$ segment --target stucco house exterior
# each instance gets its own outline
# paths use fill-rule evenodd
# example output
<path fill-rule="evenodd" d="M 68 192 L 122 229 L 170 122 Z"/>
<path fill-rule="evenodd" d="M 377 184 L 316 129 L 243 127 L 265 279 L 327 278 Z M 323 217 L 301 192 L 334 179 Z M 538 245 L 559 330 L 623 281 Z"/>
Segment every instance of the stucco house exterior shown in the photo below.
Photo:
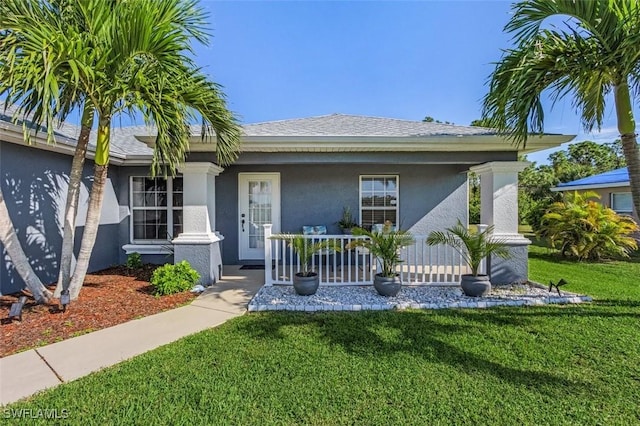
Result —
<path fill-rule="evenodd" d="M 600 197 L 600 202 L 618 213 L 632 216 L 636 222 L 640 222 L 640 217 L 635 209 L 633 205 L 628 169 L 624 167 L 573 181 L 559 184 L 551 190 L 556 192 L 575 191 L 592 191 L 597 193 Z"/>
<path fill-rule="evenodd" d="M 453 225 L 459 220 L 468 224 L 467 171 L 474 170 L 481 178 L 481 222 L 495 226 L 495 236 L 508 240 L 514 258 L 490 264 L 492 279 L 503 283 L 527 278 L 527 241 L 517 230 L 517 175 L 528 163 L 518 162 L 518 154 L 557 146 L 574 138 L 566 135 L 546 135 L 529 139 L 526 151 L 520 151 L 490 129 L 362 116 L 336 114 L 323 116 L 243 125 L 242 154 L 234 164 L 224 169 L 216 164 L 215 143 L 201 142 L 199 129 L 194 127 L 190 153 L 175 179 L 148 178 L 154 137 L 153 130 L 144 126 L 114 127 L 112 131 L 112 155 L 107 188 L 96 245 L 91 260 L 90 271 L 126 262 L 127 253 L 140 252 L 146 262 L 162 263 L 186 259 L 199 271 L 207 285 L 220 277 L 223 264 L 261 263 L 265 258 L 264 225 L 270 225 L 274 232 L 300 232 L 304 225 L 326 225 L 328 234 L 336 234 L 343 207 L 350 207 L 359 223 L 366 227 L 388 220 L 418 236 Z M 0 115 L 0 182 L 13 221 L 32 264 L 44 282 L 56 281 L 67 176 L 79 128 L 66 123 L 57 130 L 56 145 L 47 145 L 39 135 L 30 147 L 23 142 L 22 127 L 12 123 L 8 115 Z M 3 251 L 0 292 L 7 293 L 20 289 L 23 285 Z M 85 173 L 88 183 L 93 168 L 91 147 Z M 79 211 L 77 245 L 83 230 L 83 208 Z M 88 193 L 85 186 L 80 205 L 85 206 Z"/>

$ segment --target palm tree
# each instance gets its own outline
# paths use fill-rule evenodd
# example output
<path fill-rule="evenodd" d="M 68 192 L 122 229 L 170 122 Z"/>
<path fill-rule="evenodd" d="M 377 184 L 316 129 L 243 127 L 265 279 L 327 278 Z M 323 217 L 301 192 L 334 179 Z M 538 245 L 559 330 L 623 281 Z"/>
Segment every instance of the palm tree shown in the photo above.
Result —
<path fill-rule="evenodd" d="M 73 12 L 72 2 L 65 0 L 55 0 L 48 3 L 49 8 L 43 7 L 45 3 L 39 3 L 40 7 L 30 7 L 39 4 L 22 1 L 7 0 L 0 5 L 0 27 L 6 34 L 0 41 L 0 94 L 7 94 L 5 105 L 15 107 L 15 117 L 31 125 L 25 126 L 25 131 L 36 130 L 40 124 L 46 124 L 48 141 L 53 143 L 54 118 L 61 124 L 74 108 L 82 108 L 81 128 L 78 137 L 69 177 L 65 210 L 63 222 L 63 240 L 60 258 L 60 268 L 58 284 L 54 295 L 58 297 L 62 288 L 68 286 L 70 279 L 77 212 L 83 170 L 88 147 L 91 129 L 94 121 L 94 110 L 82 95 L 73 71 L 77 64 L 70 64 L 59 50 L 56 55 L 35 55 L 34 42 L 42 41 L 42 34 L 27 30 L 34 25 L 40 27 L 42 22 L 57 26 L 47 28 L 50 34 L 60 28 L 76 27 L 86 32 L 88 23 L 83 14 Z M 58 44 L 51 43 L 50 52 L 65 46 L 63 38 Z M 47 74 L 46 80 L 39 77 Z M 27 131 L 25 137 L 30 138 Z"/>
<path fill-rule="evenodd" d="M 640 83 L 640 4 L 633 0 L 587 1 L 575 0 L 527 0 L 512 5 L 513 15 L 504 30 L 513 34 L 514 47 L 506 50 L 490 78 L 489 92 L 484 99 L 483 118 L 517 144 L 525 144 L 530 133 L 543 133 L 544 113 L 541 101 L 541 94 L 548 89 L 554 101 L 569 95 L 573 97 L 573 104 L 580 115 L 586 132 L 602 126 L 607 95 L 613 93 L 618 127 L 629 172 L 634 205 L 640 212 L 640 151 L 637 144 L 630 88 L 636 93 Z M 562 27 L 541 28 L 551 17 L 560 17 L 565 19 Z"/>
<path fill-rule="evenodd" d="M 97 233 L 108 168 L 111 120 L 116 114 L 141 112 L 147 124 L 157 129 L 152 174 L 173 174 L 176 166 L 184 160 L 190 136 L 190 122 L 197 118 L 203 120 L 202 137 L 213 139 L 214 132 L 218 161 L 223 166 L 235 160 L 238 154 L 240 132 L 233 115 L 227 108 L 219 86 L 207 79 L 190 58 L 192 39 L 207 43 L 208 36 L 205 30 L 206 16 L 193 0 L 180 0 L 84 1 L 76 0 L 10 0 L 19 17 L 11 28 L 18 36 L 30 41 L 21 46 L 23 55 L 36 54 L 43 58 L 45 68 L 52 69 L 49 86 L 43 89 L 55 94 L 49 96 L 50 104 L 35 109 L 48 125 L 66 109 L 59 105 L 63 89 L 54 78 L 77 91 L 86 103 L 85 111 L 94 110 L 98 120 L 94 175 L 85 227 L 78 259 L 69 287 L 72 298 L 76 298 L 82 286 Z M 48 54 L 43 54 L 41 46 L 46 46 Z M 28 86 L 29 82 L 17 82 Z"/>
<path fill-rule="evenodd" d="M 8 0 L 0 3 L 0 88 L 0 94 L 5 95 L 5 110 L 9 107 L 14 107 L 14 119 L 20 119 L 24 124 L 25 140 L 30 141 L 32 131 L 38 132 L 40 125 L 45 124 L 48 142 L 52 143 L 56 122 L 62 122 L 66 117 L 82 100 L 77 87 L 63 84 L 64 80 L 69 78 L 70 67 L 51 54 L 51 50 L 41 46 L 39 52 L 35 52 L 32 45 L 25 49 L 35 38 L 29 37 L 30 33 L 19 31 L 25 21 L 53 22 L 52 14 L 68 20 L 73 16 L 63 12 L 66 1 L 52 1 L 48 7 L 24 9 L 32 4 L 27 2 Z M 67 276 L 71 265 L 77 207 L 83 166 L 88 144 L 93 117 L 93 108 L 86 108 L 83 113 L 81 129 L 70 175 L 64 222 L 64 233 L 61 268 L 61 277 L 66 266 Z M 38 303 L 45 303 L 52 294 L 45 288 L 30 266 L 28 259 L 19 243 L 3 200 L 3 205 L 0 211 L 0 220 L 3 225 L 2 240 L 18 272 Z"/>
<path fill-rule="evenodd" d="M 492 238 L 494 227 L 490 226 L 481 231 L 471 232 L 458 220 L 456 225 L 443 231 L 433 231 L 428 237 L 426 241 L 427 245 L 449 245 L 457 251 L 465 262 L 471 268 L 471 275 L 475 277 L 479 275 L 479 271 L 482 261 L 491 255 L 495 255 L 507 260 L 510 256 L 507 246 L 503 240 L 496 240 Z"/>
<path fill-rule="evenodd" d="M 100 19 L 93 22 L 98 29 L 95 53 L 99 55 L 91 75 L 84 76 L 84 89 L 96 110 L 98 118 L 94 179 L 89 199 L 88 213 L 77 263 L 69 288 L 72 299 L 76 298 L 82 286 L 97 233 L 108 168 L 111 118 L 120 111 L 142 113 L 146 124 L 157 128 L 152 174 L 173 174 L 177 166 L 184 161 L 191 135 L 190 122 L 199 115 L 203 121 L 202 138 L 216 136 L 216 150 L 218 162 L 223 165 L 231 164 L 238 156 L 240 130 L 232 114 L 228 111 L 218 85 L 208 80 L 187 55 L 193 53 L 191 45 L 192 38 L 205 43 L 209 38 L 204 30 L 206 16 L 193 0 L 138 0 L 116 3 L 97 15 Z"/>

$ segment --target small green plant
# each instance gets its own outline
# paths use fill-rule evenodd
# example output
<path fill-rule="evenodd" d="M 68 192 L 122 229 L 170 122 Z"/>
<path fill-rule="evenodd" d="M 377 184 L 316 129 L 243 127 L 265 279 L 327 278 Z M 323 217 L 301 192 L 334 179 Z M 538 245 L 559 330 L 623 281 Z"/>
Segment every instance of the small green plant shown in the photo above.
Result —
<path fill-rule="evenodd" d="M 638 231 L 638 225 L 629 217 L 619 215 L 611 209 L 604 206 L 595 200 L 600 198 L 597 193 L 590 191 L 580 193 L 575 191 L 564 194 L 563 200 L 552 204 L 542 220 L 542 225 L 537 237 L 547 238 L 552 248 L 559 250 L 561 256 L 583 260 L 598 260 L 619 257 L 629 257 L 630 253 L 638 248 L 637 244 L 632 234 Z"/>
<path fill-rule="evenodd" d="M 493 240 L 491 237 L 494 227 L 490 226 L 482 232 L 470 232 L 458 219 L 458 223 L 454 226 L 445 230 L 445 232 L 437 231 L 432 232 L 428 237 L 426 241 L 427 245 L 437 245 L 442 244 L 451 246 L 459 253 L 470 268 L 473 276 L 478 276 L 480 265 L 483 259 L 493 254 L 505 259 L 509 258 L 510 254 L 506 245 L 503 240 Z"/>
<path fill-rule="evenodd" d="M 348 249 L 359 247 L 365 248 L 379 260 L 382 268 L 378 275 L 388 278 L 397 276 L 396 267 L 403 262 L 400 256 L 399 252 L 401 248 L 412 244 L 416 241 L 409 232 L 404 230 L 394 230 L 391 222 L 386 221 L 381 231 L 368 231 L 362 228 L 353 228 L 353 235 L 356 236 L 368 237 L 363 239 L 357 239 L 350 242 L 347 246 Z"/>
<path fill-rule="evenodd" d="M 314 255 L 324 250 L 340 252 L 342 248 L 338 242 L 334 239 L 313 242 L 313 236 L 307 236 L 299 234 L 277 234 L 270 237 L 270 239 L 287 241 L 288 244 L 294 252 L 298 254 L 300 261 L 300 269 L 299 276 L 306 277 L 311 276 L 315 274 L 311 267 L 311 261 Z"/>
<path fill-rule="evenodd" d="M 89 329 L 79 330 L 77 331 L 72 333 L 71 336 L 72 337 L 78 337 L 96 331 L 96 329 L 92 328 L 87 328 Z"/>
<path fill-rule="evenodd" d="M 127 258 L 126 264 L 127 268 L 132 269 L 138 269 L 142 267 L 142 258 L 140 254 L 141 253 L 134 252 L 130 254 L 129 254 Z"/>
<path fill-rule="evenodd" d="M 154 288 L 156 295 L 167 295 L 182 292 L 191 289 L 197 283 L 200 278 L 198 272 L 193 269 L 187 261 L 184 260 L 176 264 L 167 264 L 155 270 L 151 279 L 151 284 Z"/>
<path fill-rule="evenodd" d="M 347 231 L 353 228 L 358 226 L 354 219 L 353 215 L 349 206 L 344 206 L 342 213 L 342 218 L 336 223 L 343 231 Z"/>

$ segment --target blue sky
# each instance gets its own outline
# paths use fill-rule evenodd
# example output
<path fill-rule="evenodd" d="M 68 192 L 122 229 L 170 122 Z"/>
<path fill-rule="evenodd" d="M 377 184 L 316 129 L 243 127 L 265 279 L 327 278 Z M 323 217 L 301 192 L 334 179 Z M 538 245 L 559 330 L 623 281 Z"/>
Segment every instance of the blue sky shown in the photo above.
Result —
<path fill-rule="evenodd" d="M 210 46 L 197 46 L 196 60 L 214 80 L 223 85 L 231 109 L 246 123 L 337 113 L 359 114 L 418 120 L 428 115 L 465 126 L 481 115 L 481 100 L 486 92 L 486 81 L 501 53 L 509 44 L 509 37 L 501 31 L 510 16 L 510 1 L 344 1 L 209 1 L 202 3 L 211 16 L 212 41 Z M 545 131 L 569 134 L 581 133 L 580 123 L 568 99 L 547 110 Z M 609 107 L 602 135 L 579 135 L 579 139 L 610 141 L 617 137 L 614 111 Z M 548 151 L 529 157 L 537 161 L 546 159 Z"/>

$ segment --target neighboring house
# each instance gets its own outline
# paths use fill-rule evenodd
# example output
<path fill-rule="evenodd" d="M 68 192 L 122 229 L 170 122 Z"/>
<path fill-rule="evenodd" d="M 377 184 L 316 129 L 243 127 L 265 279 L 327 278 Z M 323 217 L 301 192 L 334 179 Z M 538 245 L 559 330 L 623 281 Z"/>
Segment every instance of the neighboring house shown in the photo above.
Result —
<path fill-rule="evenodd" d="M 632 216 L 639 223 L 639 216 L 633 206 L 628 169 L 625 167 L 565 183 L 559 184 L 551 190 L 556 192 L 575 191 L 592 191 L 597 193 L 601 197 L 600 202 L 620 214 L 624 214 Z"/>
<path fill-rule="evenodd" d="M 482 222 L 495 225 L 495 235 L 508 240 L 515 257 L 508 261 L 496 261 L 490 266 L 493 280 L 503 282 L 527 279 L 527 241 L 517 230 L 517 173 L 528 164 L 517 161 L 520 151 L 489 129 L 361 116 L 336 114 L 324 116 L 245 125 L 241 155 L 235 164 L 224 169 L 215 164 L 215 143 L 203 142 L 194 126 L 190 154 L 176 179 L 148 178 L 154 135 L 146 126 L 116 127 L 112 130 L 112 158 L 98 237 L 90 264 L 90 271 L 125 262 L 127 253 L 140 252 L 146 262 L 161 262 L 188 259 L 208 284 L 220 276 L 222 264 L 256 263 L 264 260 L 263 224 L 272 223 L 274 231 L 300 232 L 303 225 L 326 225 L 330 234 L 340 233 L 336 224 L 345 205 L 350 207 L 363 227 L 389 221 L 420 236 L 455 224 L 457 220 L 468 223 L 467 171 L 472 170 L 481 176 Z M 40 133 L 31 147 L 23 143 L 22 126 L 11 124 L 8 116 L 0 116 L 0 182 L 15 226 L 34 268 L 45 282 L 56 281 L 67 177 L 78 127 L 66 124 L 57 131 L 57 145 L 47 145 Z M 5 254 L 0 273 L 2 293 L 12 292 L 23 286 Z M 549 148 L 571 140 L 573 135 L 546 135 L 528 140 L 526 153 Z M 81 238 L 84 211 L 80 208 L 77 245 Z M 93 163 L 88 160 L 85 175 L 90 180 Z M 86 187 L 81 197 L 81 206 L 86 206 Z"/>

